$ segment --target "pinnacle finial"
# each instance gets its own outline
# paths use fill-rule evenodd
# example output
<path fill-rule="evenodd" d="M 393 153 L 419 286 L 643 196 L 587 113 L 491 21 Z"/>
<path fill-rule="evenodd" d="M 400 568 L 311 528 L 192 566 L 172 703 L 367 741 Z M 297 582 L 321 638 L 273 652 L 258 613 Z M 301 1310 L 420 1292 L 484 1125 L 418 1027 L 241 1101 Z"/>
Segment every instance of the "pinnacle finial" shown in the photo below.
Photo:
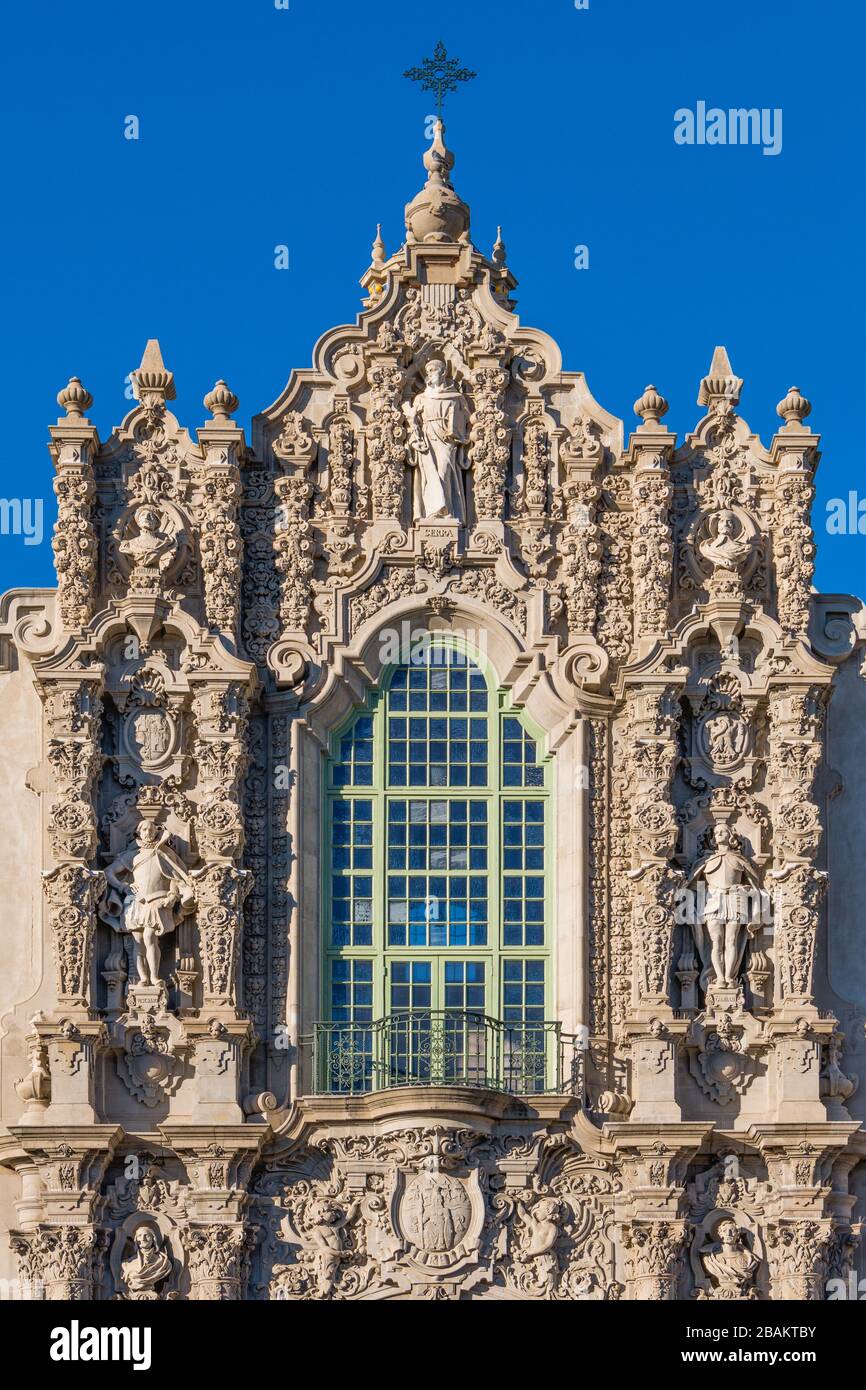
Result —
<path fill-rule="evenodd" d="M 381 233 L 381 224 L 377 224 L 376 232 L 376 236 L 373 242 L 371 252 L 371 269 L 378 271 L 384 269 L 385 259 L 385 245 Z"/>
<path fill-rule="evenodd" d="M 58 394 L 56 398 L 59 406 L 66 411 L 66 415 L 69 420 L 79 420 L 83 418 L 93 401 L 92 397 L 76 375 L 69 379 L 68 384 Z"/>
<path fill-rule="evenodd" d="M 498 225 L 496 240 L 493 247 L 492 254 L 492 259 L 494 263 L 501 266 L 505 265 L 507 252 L 505 243 L 502 237 L 502 228 Z"/>
<path fill-rule="evenodd" d="M 452 187 L 450 174 L 454 164 L 454 154 L 447 149 L 444 141 L 445 127 L 441 120 L 437 118 L 432 142 L 423 159 L 428 175 L 426 185 L 407 206 L 405 212 L 407 233 L 410 241 L 423 242 L 467 242 L 469 233 L 470 209 Z"/>
<path fill-rule="evenodd" d="M 139 394 L 160 395 L 167 400 L 174 400 L 176 396 L 173 374 L 165 367 L 158 339 L 151 339 L 147 341 L 140 367 L 131 374 Z"/>
<path fill-rule="evenodd" d="M 220 379 L 204 398 L 203 403 L 205 407 L 213 416 L 215 421 L 222 424 L 228 423 L 231 415 L 237 410 L 239 403 L 238 397 L 231 391 L 224 380 Z"/>
<path fill-rule="evenodd" d="M 785 422 L 786 427 L 796 427 L 801 426 L 804 420 L 811 412 L 811 402 L 801 394 L 799 386 L 791 386 L 785 397 L 778 404 L 776 408 L 777 413 Z"/>
<path fill-rule="evenodd" d="M 656 390 L 655 386 L 650 384 L 645 389 L 642 395 L 635 402 L 633 407 L 635 414 L 642 418 L 644 425 L 659 424 L 662 416 L 667 413 L 669 406 L 668 401 Z"/>
<path fill-rule="evenodd" d="M 725 404 L 734 407 L 738 404 L 744 381 L 735 375 L 731 367 L 727 351 L 724 346 L 716 346 L 714 351 L 709 373 L 702 379 L 697 403 L 701 406 L 708 406 L 712 411 Z"/>
<path fill-rule="evenodd" d="M 432 143 L 423 156 L 423 163 L 428 173 L 428 183 L 436 183 L 450 186 L 450 176 L 455 160 L 455 156 L 447 147 L 444 141 L 445 127 L 441 119 L 436 119 Z"/>

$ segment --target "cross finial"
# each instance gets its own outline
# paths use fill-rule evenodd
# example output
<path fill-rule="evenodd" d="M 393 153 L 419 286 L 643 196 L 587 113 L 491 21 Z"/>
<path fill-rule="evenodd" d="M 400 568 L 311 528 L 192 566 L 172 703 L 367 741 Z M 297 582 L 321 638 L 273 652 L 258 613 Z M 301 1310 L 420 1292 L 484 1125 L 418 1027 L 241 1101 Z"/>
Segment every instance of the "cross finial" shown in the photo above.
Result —
<path fill-rule="evenodd" d="M 425 58 L 420 66 L 412 67 L 404 73 L 405 78 L 421 82 L 421 90 L 436 91 L 437 117 L 441 120 L 443 99 L 446 93 L 456 91 L 458 83 L 472 80 L 477 74 L 465 68 L 460 68 L 458 60 L 448 57 L 444 43 L 440 40 L 436 45 L 433 58 Z"/>

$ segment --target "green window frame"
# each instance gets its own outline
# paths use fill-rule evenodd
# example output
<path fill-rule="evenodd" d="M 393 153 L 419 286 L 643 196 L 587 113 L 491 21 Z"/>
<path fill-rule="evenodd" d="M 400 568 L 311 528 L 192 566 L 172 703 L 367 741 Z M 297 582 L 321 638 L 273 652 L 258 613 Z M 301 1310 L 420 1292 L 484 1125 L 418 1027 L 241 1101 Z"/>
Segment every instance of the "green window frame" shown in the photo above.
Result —
<path fill-rule="evenodd" d="M 482 655 L 455 637 L 434 636 L 388 668 L 365 705 L 334 732 L 324 770 L 322 884 L 323 993 L 320 1017 L 332 1024 L 362 1025 L 408 1011 L 474 1010 L 508 1023 L 524 1025 L 551 1018 L 553 960 L 551 758 L 544 752 L 541 732 L 511 702 Z"/>

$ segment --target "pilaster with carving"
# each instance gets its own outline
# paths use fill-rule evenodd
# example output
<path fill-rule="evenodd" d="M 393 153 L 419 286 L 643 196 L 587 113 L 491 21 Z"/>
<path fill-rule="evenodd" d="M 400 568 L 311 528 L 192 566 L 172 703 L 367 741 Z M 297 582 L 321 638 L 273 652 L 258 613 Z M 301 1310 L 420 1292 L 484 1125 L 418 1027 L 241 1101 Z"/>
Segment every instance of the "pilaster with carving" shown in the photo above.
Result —
<path fill-rule="evenodd" d="M 669 463 L 674 437 L 660 422 L 669 405 L 650 385 L 633 407 L 643 422 L 631 436 L 628 457 L 633 469 L 634 529 L 632 543 L 635 637 L 639 650 L 667 631 L 673 572 L 673 546 L 670 518 L 670 506 L 673 495 Z"/>
<path fill-rule="evenodd" d="M 237 642 L 240 605 L 243 545 L 239 520 L 239 506 L 241 494 L 241 464 L 244 454 L 243 431 L 231 422 L 230 416 L 238 407 L 238 398 L 219 380 L 203 401 L 213 417 L 197 434 L 204 453 L 204 466 L 199 477 L 202 495 L 199 545 L 203 572 L 205 613 L 208 626 L 232 642 Z"/>
<path fill-rule="evenodd" d="M 811 509 L 814 498 L 814 472 L 819 459 L 818 437 L 810 433 L 803 422 L 811 410 L 811 403 L 804 398 L 796 387 L 792 387 L 777 407 L 777 412 L 786 423 L 771 442 L 771 457 L 777 469 L 773 546 L 778 617 L 784 632 L 793 635 L 803 635 L 807 631 L 816 548 L 811 525 Z"/>
<path fill-rule="evenodd" d="M 92 461 L 99 448 L 99 435 L 86 416 L 86 412 L 92 403 L 92 396 L 74 376 L 57 397 L 58 403 L 67 413 L 50 431 L 52 441 L 50 448 L 56 471 L 54 488 L 58 504 L 58 515 L 52 544 L 58 581 L 58 605 L 61 622 L 67 631 L 81 631 L 92 616 L 98 577 L 98 545 L 94 522 L 95 488 Z"/>

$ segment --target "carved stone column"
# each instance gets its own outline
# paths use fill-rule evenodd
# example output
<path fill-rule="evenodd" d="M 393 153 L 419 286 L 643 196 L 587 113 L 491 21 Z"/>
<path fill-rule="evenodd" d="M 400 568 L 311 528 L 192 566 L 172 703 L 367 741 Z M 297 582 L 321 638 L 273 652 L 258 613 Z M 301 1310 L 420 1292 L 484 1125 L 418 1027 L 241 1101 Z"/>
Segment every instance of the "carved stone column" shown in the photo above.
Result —
<path fill-rule="evenodd" d="M 192 1301 L 226 1301 L 243 1299 L 246 1295 L 250 1259 L 259 1231 L 247 1221 L 248 1184 L 251 1171 L 268 1130 L 240 1125 L 221 1125 L 216 1132 L 210 1126 L 166 1125 L 160 1127 L 165 1139 L 185 1165 L 191 1183 L 186 1194 L 186 1212 L 190 1223 L 182 1230 L 182 1239 L 188 1258 Z"/>
<path fill-rule="evenodd" d="M 196 838 L 203 866 L 195 871 L 203 974 L 203 1010 L 215 1011 L 226 1019 L 236 1017 L 238 955 L 243 902 L 251 884 L 251 874 L 240 866 L 243 849 L 243 826 L 241 806 L 241 782 L 246 765 L 247 685 L 239 681 L 215 681 L 205 678 L 196 691 L 194 706 L 198 736 L 196 754 L 203 793 L 196 824 Z"/>
<path fill-rule="evenodd" d="M 565 516 L 561 531 L 560 544 L 564 558 L 562 569 L 567 626 L 570 637 L 594 634 L 598 608 L 598 588 L 603 559 L 603 546 L 597 513 L 601 492 L 597 474 L 604 457 L 604 449 L 591 422 L 578 420 L 561 452 L 564 468 L 562 495 Z"/>
<path fill-rule="evenodd" d="M 201 519 L 200 542 L 204 587 L 204 605 L 207 625 L 233 645 L 237 643 L 243 548 L 239 520 L 241 489 L 240 464 L 245 452 L 243 431 L 231 422 L 230 416 L 238 408 L 238 399 L 229 389 L 224 381 L 219 381 L 204 399 L 205 407 L 212 412 L 213 419 L 198 431 L 198 439 L 205 456 L 205 465 L 200 477 L 203 498 Z"/>
<path fill-rule="evenodd" d="M 50 431 L 52 442 L 49 447 L 56 469 L 54 488 L 59 506 L 53 541 L 54 560 L 58 578 L 58 609 L 62 625 L 69 632 L 82 631 L 92 617 L 96 590 L 98 563 L 98 544 L 93 515 L 95 488 L 92 462 L 100 446 L 97 432 L 87 419 L 85 413 L 92 403 L 92 396 L 75 376 L 56 398 L 67 414 Z"/>
<path fill-rule="evenodd" d="M 670 994 L 677 891 L 682 887 L 683 874 L 670 863 L 677 843 L 677 823 L 670 792 L 677 761 L 678 696 L 676 686 L 660 684 L 632 692 L 630 699 L 631 868 L 627 873 L 631 883 L 633 990 L 626 1031 L 632 1042 L 633 1086 L 637 1119 L 678 1120 L 680 1112 L 676 1097 L 676 1047 L 683 1028 L 674 1020 Z"/>
<path fill-rule="evenodd" d="M 368 376 L 371 387 L 366 424 L 366 446 L 371 476 L 371 488 L 374 522 L 401 521 L 403 507 L 407 433 L 405 421 L 401 408 L 403 373 L 398 364 L 372 349 Z"/>
<path fill-rule="evenodd" d="M 3 1149 L 3 1162 L 17 1168 L 34 1170 L 27 1186 L 32 1195 L 17 1205 L 22 1227 L 11 1232 L 11 1246 L 16 1256 L 21 1280 L 43 1287 L 45 1299 L 82 1301 L 99 1298 L 109 1234 L 100 1224 L 100 1185 L 122 1131 L 112 1125 L 12 1126 Z"/>
<path fill-rule="evenodd" d="M 826 691 L 820 686 L 801 687 L 792 691 L 790 687 L 771 690 L 769 708 L 770 754 L 767 779 L 772 794 L 774 840 L 777 866 L 772 875 L 776 900 L 777 994 L 776 1007 L 790 1013 L 812 1007 L 814 953 L 820 906 L 826 887 L 826 873 L 815 866 L 822 833 L 819 807 L 811 792 L 823 745 Z"/>
<path fill-rule="evenodd" d="M 811 590 L 816 549 L 811 524 L 811 509 L 814 496 L 814 473 L 820 456 L 817 449 L 819 437 L 810 433 L 803 423 L 811 410 L 811 403 L 793 386 L 777 407 L 777 412 L 787 423 L 774 437 L 771 446 L 771 459 L 778 469 L 774 514 L 774 559 L 778 617 L 783 630 L 790 635 L 802 636 L 807 632 L 811 607 Z"/>
<path fill-rule="evenodd" d="M 688 1166 L 708 1133 L 709 1125 L 698 1123 L 672 1125 L 631 1122 L 606 1124 L 603 1132 L 613 1145 L 626 1180 L 616 1202 L 616 1214 L 621 1226 L 621 1243 L 625 1266 L 627 1300 L 673 1301 L 679 1297 L 687 1228 L 683 1213 L 684 1185 Z"/>
<path fill-rule="evenodd" d="M 633 407 L 643 422 L 631 436 L 627 457 L 633 468 L 634 528 L 632 550 L 635 628 L 634 633 L 638 656 L 648 651 L 656 640 L 667 632 L 672 589 L 674 548 L 671 524 L 671 504 L 673 493 L 669 462 L 676 437 L 659 423 L 668 408 L 667 402 L 650 385 Z"/>
<path fill-rule="evenodd" d="M 243 1299 L 248 1278 L 250 1258 L 255 1241 L 253 1232 L 241 1226 L 224 1223 L 210 1223 L 206 1225 L 190 1225 L 182 1230 L 182 1239 L 189 1261 L 190 1301 L 234 1301 Z"/>
<path fill-rule="evenodd" d="M 273 445 L 274 452 L 286 470 L 275 477 L 274 486 L 277 509 L 275 540 L 276 569 L 282 577 L 280 612 L 284 638 L 305 641 L 309 622 L 314 562 L 315 541 L 309 518 L 313 487 L 308 472 L 316 456 L 317 446 L 303 418 L 297 412 L 290 412 L 283 421 L 282 432 Z"/>
<path fill-rule="evenodd" d="M 64 1011 L 86 1012 L 91 1004 L 91 963 L 97 904 L 103 885 L 103 875 L 92 867 L 97 845 L 97 829 L 92 797 L 94 784 L 101 768 L 100 735 L 102 708 L 102 668 L 90 667 L 86 672 L 37 670 L 38 688 L 43 700 L 48 737 L 47 764 L 53 775 L 55 798 L 48 817 L 48 840 L 55 866 L 43 871 L 43 883 L 49 914 L 49 924 L 55 958 L 58 1006 Z"/>
<path fill-rule="evenodd" d="M 507 468 L 510 456 L 511 431 L 504 408 L 508 374 L 494 359 L 473 373 L 474 409 L 470 434 L 469 455 L 472 471 L 475 506 L 479 522 L 501 522 L 504 510 Z"/>

